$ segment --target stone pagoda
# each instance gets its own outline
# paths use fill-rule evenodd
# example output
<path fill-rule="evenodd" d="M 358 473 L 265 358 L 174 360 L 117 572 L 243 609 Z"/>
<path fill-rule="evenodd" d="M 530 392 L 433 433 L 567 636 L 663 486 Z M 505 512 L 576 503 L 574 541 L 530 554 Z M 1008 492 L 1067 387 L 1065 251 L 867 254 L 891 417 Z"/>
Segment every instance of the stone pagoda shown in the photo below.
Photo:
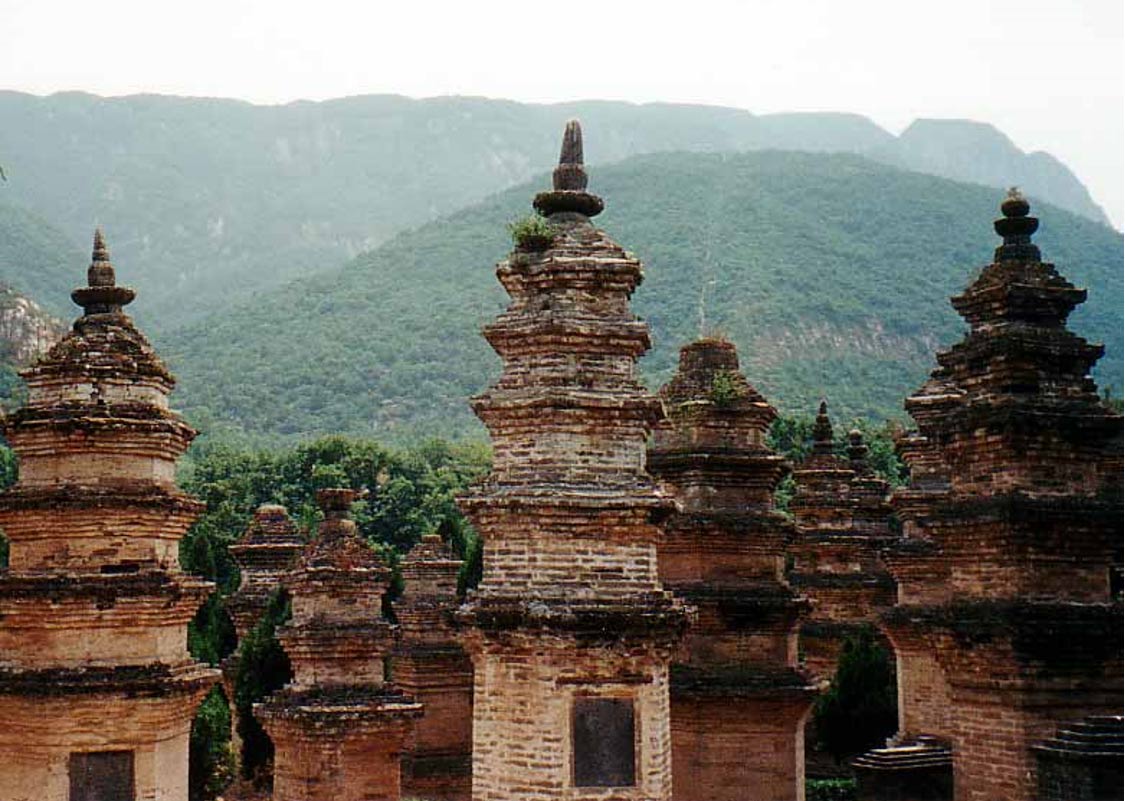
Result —
<path fill-rule="evenodd" d="M 824 400 L 814 423 L 812 453 L 793 471 L 796 491 L 790 505 L 798 533 L 790 549 L 792 561 L 789 577 L 794 586 L 813 601 L 813 613 L 801 626 L 800 642 L 804 666 L 822 682 L 833 678 L 844 642 L 862 626 L 874 626 L 879 611 L 893 606 L 895 595 L 894 582 L 879 557 L 879 549 L 890 541 L 892 510 L 888 502 L 889 485 L 875 475 L 867 462 L 867 448 L 858 429 L 849 432 L 847 458 L 834 454 L 833 429 Z"/>
<path fill-rule="evenodd" d="M 475 801 L 583 799 L 667 801 L 671 796 L 668 672 L 673 649 L 687 620 L 687 612 L 661 585 L 658 573 L 659 524 L 674 507 L 644 470 L 647 435 L 660 416 L 660 403 L 636 380 L 636 360 L 651 346 L 646 325 L 631 314 L 628 300 L 642 278 L 642 264 L 590 223 L 603 207 L 602 199 L 587 192 L 580 127 L 568 122 L 552 191 L 538 194 L 533 205 L 550 227 L 550 235 L 523 238 L 496 272 L 512 300 L 507 310 L 485 329 L 485 336 L 504 361 L 501 378 L 472 403 L 491 434 L 494 452 L 492 472 L 460 504 L 484 538 L 483 580 L 458 614 L 474 664 L 473 795 Z"/>
<path fill-rule="evenodd" d="M 296 568 L 286 580 L 292 607 L 292 620 L 277 632 L 293 667 L 294 681 L 253 708 L 275 747 L 273 801 L 395 801 L 400 798 L 400 756 L 409 746 L 409 738 L 422 706 L 385 682 L 385 660 L 393 644 L 394 630 L 381 608 L 390 576 L 389 566 L 361 539 L 348 511 L 359 493 L 346 489 L 328 489 L 317 492 L 317 500 L 325 516 L 316 537 L 305 549 Z"/>
<path fill-rule="evenodd" d="M 263 503 L 255 512 L 245 532 L 229 549 L 240 570 L 239 588 L 225 601 L 225 607 L 232 621 L 240 647 L 221 663 L 223 688 L 230 709 L 232 752 L 240 759 L 243 746 L 240 734 L 236 696 L 236 687 L 242 643 L 263 617 L 275 592 L 280 588 L 283 579 L 293 567 L 305 544 L 284 506 Z"/>
<path fill-rule="evenodd" d="M 462 564 L 437 532 L 426 535 L 402 560 L 403 593 L 394 605 L 400 633 L 392 665 L 396 685 L 423 704 L 424 713 L 417 725 L 414 745 L 403 762 L 403 791 L 405 795 L 436 801 L 469 801 L 471 790 L 473 666 L 452 625 L 450 616 L 458 604 L 458 576 Z"/>
<path fill-rule="evenodd" d="M 698 616 L 671 668 L 671 703 L 674 798 L 678 801 L 788 801 L 804 797 L 804 725 L 815 692 L 797 666 L 797 625 L 808 604 L 791 590 L 784 576 L 785 548 L 794 532 L 792 523 L 774 507 L 774 490 L 790 468 L 766 443 L 768 429 L 777 414 L 740 372 L 736 350 L 729 342 L 707 339 L 682 347 L 678 373 L 660 392 L 667 418 L 657 427 L 648 459 L 649 470 L 680 503 L 680 510 L 670 518 L 659 554 L 660 576 L 666 587 L 698 608 Z"/>
<path fill-rule="evenodd" d="M 20 459 L 19 483 L 0 495 L 0 525 L 10 540 L 10 566 L 0 572 L 0 793 L 6 801 L 75 801 L 151 799 L 186 801 L 188 794 L 188 743 L 194 711 L 219 674 L 194 661 L 187 650 L 187 625 L 212 586 L 180 572 L 178 544 L 203 505 L 175 488 L 175 463 L 196 434 L 167 404 L 175 380 L 122 308 L 134 299 L 134 291 L 117 285 L 106 242 L 98 231 L 86 285 L 71 294 L 84 311 L 69 334 L 23 375 L 28 387 L 27 404 L 4 419 L 2 432 Z"/>
<path fill-rule="evenodd" d="M 1088 371 L 1104 350 L 1067 331 L 1066 318 L 1086 296 L 1043 261 L 1031 238 L 1038 224 L 1024 198 L 1012 191 L 994 228 L 1004 238 L 991 265 L 952 303 L 971 328 L 964 340 L 938 355 L 939 368 L 906 406 L 919 429 L 901 443 L 913 484 L 894 496 L 904 535 L 886 554 L 898 586 L 898 606 L 882 616 L 899 659 L 900 730 L 896 746 L 866 755 L 858 763 L 865 797 L 888 798 L 887 787 L 917 792 L 910 784 L 911 765 L 924 753 L 936 758 L 942 746 L 951 746 L 955 799 L 1031 799 L 1037 792 L 1037 760 L 1032 747 L 1091 715 L 1122 714 L 1122 607 L 1113 580 L 1122 549 L 1122 418 L 1101 405 Z"/>

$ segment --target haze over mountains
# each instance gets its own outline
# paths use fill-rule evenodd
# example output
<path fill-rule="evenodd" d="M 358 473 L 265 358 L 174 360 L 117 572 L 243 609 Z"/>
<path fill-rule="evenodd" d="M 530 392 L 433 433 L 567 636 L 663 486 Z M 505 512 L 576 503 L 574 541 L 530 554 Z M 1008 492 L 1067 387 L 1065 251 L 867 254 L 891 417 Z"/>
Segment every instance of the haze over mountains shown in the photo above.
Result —
<path fill-rule="evenodd" d="M 565 118 L 583 119 L 593 190 L 605 195 L 610 209 L 597 222 L 647 262 L 648 278 L 635 303 L 653 327 L 655 349 L 642 366 L 651 385 L 668 378 L 678 346 L 705 331 L 719 331 L 738 343 L 750 378 L 786 412 L 808 412 L 825 392 L 841 417 L 895 415 L 932 366 L 933 351 L 956 340 L 962 325 L 947 303 L 996 246 L 990 225 L 1004 186 L 1020 184 L 1041 216 L 1043 254 L 1092 297 L 1074 317 L 1075 330 L 1109 347 L 1097 378 L 1121 388 L 1122 240 L 1069 169 L 1045 153 L 1025 154 L 991 126 L 959 121 L 918 121 L 897 138 L 856 114 L 756 115 L 729 108 L 590 102 L 545 106 L 472 98 L 417 100 L 382 95 L 269 107 L 235 101 L 151 96 L 106 99 L 75 93 L 42 97 L 0 92 L 0 159 L 10 179 L 0 183 L 0 278 L 65 320 L 75 315 L 68 293 L 83 278 L 93 224 L 105 225 L 120 278 L 140 291 L 130 310 L 181 374 L 177 401 L 206 430 L 232 429 L 270 438 L 344 431 L 404 439 L 420 434 L 480 434 L 465 399 L 487 383 L 497 365 L 478 328 L 506 303 L 491 268 L 509 249 L 504 223 L 527 212 L 530 196 L 546 185 Z"/>
<path fill-rule="evenodd" d="M 992 126 L 956 121 L 920 121 L 896 138 L 864 117 L 846 114 L 787 114 L 760 116 L 730 108 L 593 101 L 552 105 L 454 97 L 414 100 L 396 96 L 371 96 L 260 107 L 239 101 L 157 96 L 102 98 L 74 92 L 43 97 L 0 92 L 0 153 L 10 181 L 0 185 L 0 198 L 46 219 L 83 248 L 94 222 L 105 225 L 116 256 L 145 300 L 136 315 L 154 333 L 200 318 L 233 299 L 338 265 L 400 232 L 471 204 L 550 168 L 557 154 L 558 133 L 565 118 L 580 117 L 588 134 L 587 159 L 596 166 L 634 155 L 662 151 L 726 152 L 769 149 L 859 153 L 896 166 L 999 187 L 1018 183 L 1028 194 L 1104 223 L 1105 217 L 1073 173 L 1046 153 L 1024 154 Z M 18 274 L 6 279 L 38 298 L 36 282 Z"/>

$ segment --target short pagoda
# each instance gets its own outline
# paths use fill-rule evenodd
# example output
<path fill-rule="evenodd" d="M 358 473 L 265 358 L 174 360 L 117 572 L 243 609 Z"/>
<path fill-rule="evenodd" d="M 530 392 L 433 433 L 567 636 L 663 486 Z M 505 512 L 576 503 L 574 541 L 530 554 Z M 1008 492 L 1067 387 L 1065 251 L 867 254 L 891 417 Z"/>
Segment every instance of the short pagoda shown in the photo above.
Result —
<path fill-rule="evenodd" d="M 858 761 L 864 797 L 887 798 L 886 786 L 897 784 L 907 793 L 911 762 L 946 747 L 952 756 L 953 796 L 959 800 L 1036 798 L 1038 761 L 1032 746 L 1089 717 L 1122 715 L 1122 606 L 1115 582 L 1122 549 L 1122 418 L 1102 405 L 1088 372 L 1104 350 L 1066 330 L 1066 317 L 1086 296 L 1043 261 L 1031 238 L 1038 225 L 1025 199 L 1013 191 L 1003 203 L 994 229 L 1004 238 L 992 262 L 952 304 L 971 327 L 963 341 L 937 356 L 939 366 L 919 392 L 905 402 L 919 429 L 902 441 L 902 452 L 912 472 L 912 485 L 893 498 L 905 535 L 886 552 L 898 586 L 898 605 L 882 617 L 899 659 L 900 730 L 896 746 L 869 754 Z"/>
<path fill-rule="evenodd" d="M 812 614 L 801 625 L 800 643 L 803 665 L 822 682 L 834 677 L 843 645 L 863 627 L 874 628 L 879 612 L 895 604 L 895 585 L 878 553 L 891 540 L 889 484 L 871 471 L 861 431 L 849 431 L 846 457 L 834 453 L 834 436 L 826 401 L 822 401 L 814 424 L 812 452 L 794 470 L 795 493 L 790 505 L 798 533 L 789 551 L 793 560 L 788 579 L 815 604 Z"/>
<path fill-rule="evenodd" d="M 647 326 L 630 313 L 629 299 L 642 277 L 641 263 L 590 222 L 604 207 L 601 199 L 587 191 L 579 124 L 568 122 L 552 191 L 538 194 L 533 205 L 544 219 L 519 237 L 515 251 L 497 266 L 497 276 L 512 299 L 508 309 L 484 329 L 486 338 L 504 362 L 499 380 L 473 401 L 474 410 L 490 431 L 494 453 L 492 473 L 460 502 L 484 542 L 483 579 L 458 614 L 474 664 L 473 797 L 476 801 L 582 799 L 669 801 L 671 793 L 668 667 L 688 616 L 684 608 L 660 585 L 657 550 L 661 522 L 674 507 L 644 470 L 646 438 L 660 416 L 660 403 L 637 381 L 636 360 L 651 346 Z"/>
<path fill-rule="evenodd" d="M 667 418 L 657 427 L 647 467 L 681 506 L 666 524 L 666 538 L 660 547 L 660 575 L 664 585 L 698 609 L 698 621 L 689 631 L 670 671 L 674 801 L 788 801 L 804 797 L 804 724 L 816 691 L 797 665 L 797 627 L 809 604 L 789 587 L 784 575 L 786 547 L 795 532 L 792 522 L 775 508 L 774 491 L 790 469 L 783 458 L 770 449 L 765 438 L 777 412 L 744 378 L 732 343 L 707 338 L 681 348 L 678 373 L 660 392 Z"/>
<path fill-rule="evenodd" d="M 240 582 L 237 589 L 225 602 L 225 608 L 231 619 L 238 641 L 238 649 L 221 663 L 223 687 L 230 711 L 232 751 L 237 763 L 241 758 L 243 746 L 236 702 L 237 679 L 243 641 L 262 619 L 275 595 L 281 588 L 283 579 L 293 567 L 304 547 L 305 543 L 284 506 L 264 503 L 256 511 L 242 536 L 228 549 L 239 568 Z"/>
<path fill-rule="evenodd" d="M 133 290 L 118 285 L 101 230 L 97 231 L 86 285 L 71 294 L 83 311 L 69 334 L 23 374 L 28 390 L 26 404 L 3 419 L 3 433 L 20 460 L 19 481 L 0 495 L 0 526 L 10 540 L 10 565 L 0 572 L 0 793 L 11 801 L 87 801 L 149 799 L 188 801 L 188 739 L 195 710 L 219 673 L 192 660 L 187 648 L 187 624 L 213 586 L 182 573 L 178 560 L 179 542 L 203 506 L 176 488 L 174 480 L 176 462 L 196 434 L 167 404 L 175 380 L 123 308 L 135 298 Z"/>
<path fill-rule="evenodd" d="M 404 590 L 393 606 L 400 630 L 392 663 L 395 685 L 423 705 L 424 713 L 417 725 L 414 741 L 403 762 L 403 791 L 405 795 L 436 801 L 467 801 L 471 796 L 472 716 L 473 675 L 471 662 L 452 625 L 451 615 L 460 602 L 458 595 L 458 578 L 462 564 L 438 532 L 425 534 L 400 562 Z"/>
<path fill-rule="evenodd" d="M 238 638 L 241 642 L 260 621 L 274 595 L 281 587 L 282 579 L 291 571 L 305 546 L 305 542 L 284 506 L 273 504 L 262 504 L 255 512 L 243 535 L 228 549 L 239 568 L 240 582 L 237 589 L 226 601 L 225 605 Z"/>
<path fill-rule="evenodd" d="M 383 613 L 383 599 L 390 577 L 390 567 L 362 539 L 348 513 L 359 493 L 348 489 L 324 489 L 316 494 L 325 518 L 284 585 L 291 595 L 292 618 L 277 634 L 292 664 L 294 680 L 253 709 L 275 746 L 273 801 L 397 801 L 401 795 L 400 761 L 422 707 L 385 681 L 385 661 L 393 645 L 394 629 Z"/>

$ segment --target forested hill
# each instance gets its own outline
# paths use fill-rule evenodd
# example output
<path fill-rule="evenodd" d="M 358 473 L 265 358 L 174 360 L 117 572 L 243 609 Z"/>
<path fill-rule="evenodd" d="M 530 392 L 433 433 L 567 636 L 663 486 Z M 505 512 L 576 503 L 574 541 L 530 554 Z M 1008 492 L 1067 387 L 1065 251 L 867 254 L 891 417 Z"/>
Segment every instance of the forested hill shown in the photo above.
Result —
<path fill-rule="evenodd" d="M 723 333 L 739 346 L 748 378 L 784 411 L 810 413 L 823 392 L 839 417 L 901 415 L 902 397 L 919 386 L 933 366 L 933 352 L 959 339 L 963 328 L 948 301 L 991 256 L 998 240 L 992 230 L 1002 192 L 890 168 L 856 156 L 765 151 L 737 155 L 667 154 L 645 156 L 591 170 L 591 188 L 605 197 L 608 211 L 595 221 L 646 262 L 646 277 L 633 306 L 651 325 L 655 349 L 642 363 L 650 388 L 669 378 L 680 345 L 699 335 L 701 297 L 705 311 L 704 330 Z M 296 282 L 177 332 L 163 345 L 182 381 L 176 401 L 204 429 L 220 430 L 227 424 L 267 435 L 298 436 L 339 430 L 393 439 L 425 434 L 480 433 L 466 400 L 496 377 L 499 364 L 478 330 L 507 304 L 493 264 L 510 249 L 504 223 L 527 212 L 532 195 L 550 180 L 543 177 L 393 240 L 338 270 Z M 1122 237 L 1109 228 L 1045 204 L 1032 207 L 1043 222 L 1036 241 L 1065 276 L 1090 290 L 1090 299 L 1071 319 L 1074 330 L 1109 347 L 1098 376 L 1120 388 L 1122 368 Z"/>
<path fill-rule="evenodd" d="M 50 221 L 83 250 L 95 223 L 104 224 L 121 274 L 146 298 L 139 321 L 154 334 L 191 320 L 236 298 L 338 265 L 403 230 L 452 212 L 549 169 L 557 155 L 559 132 L 566 117 L 580 116 L 587 133 L 587 160 L 596 165 L 656 151 L 741 151 L 764 148 L 862 153 L 906 168 L 1001 186 L 1018 184 L 1034 198 L 1048 200 L 1101 221 L 1105 217 L 1067 167 L 1045 154 L 1025 154 L 991 126 L 956 121 L 914 126 L 898 139 L 865 118 L 847 114 L 786 114 L 762 116 L 727 108 L 590 101 L 546 106 L 476 98 L 409 99 L 393 95 L 260 107 L 238 101 L 158 96 L 103 98 L 73 92 L 43 97 L 0 91 L 0 155 L 9 180 L 0 183 L 0 202 L 17 204 Z M 65 305 L 65 294 L 32 292 L 45 303 Z"/>

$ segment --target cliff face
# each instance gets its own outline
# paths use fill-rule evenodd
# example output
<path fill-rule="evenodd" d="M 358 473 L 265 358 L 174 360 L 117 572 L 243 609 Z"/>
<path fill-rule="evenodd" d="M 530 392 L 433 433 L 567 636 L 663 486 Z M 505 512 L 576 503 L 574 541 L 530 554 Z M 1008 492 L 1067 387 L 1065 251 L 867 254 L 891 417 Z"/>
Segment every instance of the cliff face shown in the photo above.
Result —
<path fill-rule="evenodd" d="M 0 361 L 6 365 L 25 366 L 44 353 L 65 334 L 66 328 L 62 322 L 48 314 L 36 303 L 5 284 L 0 283 Z"/>

